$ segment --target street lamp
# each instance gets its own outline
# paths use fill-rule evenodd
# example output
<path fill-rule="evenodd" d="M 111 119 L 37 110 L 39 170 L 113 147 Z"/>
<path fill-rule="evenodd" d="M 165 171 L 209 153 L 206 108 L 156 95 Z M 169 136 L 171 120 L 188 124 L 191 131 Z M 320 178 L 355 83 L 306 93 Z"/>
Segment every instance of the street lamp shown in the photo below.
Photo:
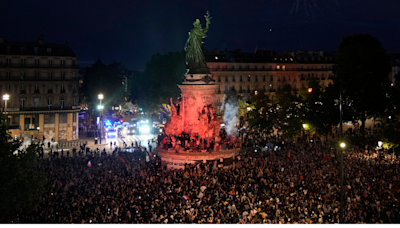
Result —
<path fill-rule="evenodd" d="M 308 88 L 308 92 L 311 93 L 312 92 L 312 88 Z"/>
<path fill-rule="evenodd" d="M 102 99 L 104 98 L 103 94 L 100 94 L 99 93 L 98 98 L 100 101 L 100 106 L 99 104 L 98 108 L 100 111 L 100 113 L 104 107 L 101 103 Z M 103 126 L 101 118 L 101 113 L 100 114 L 100 137 L 99 136 L 100 140 L 100 145 L 101 143 L 103 133 L 103 129 L 102 124 Z"/>
<path fill-rule="evenodd" d="M 307 125 L 306 124 L 302 124 L 303 128 L 306 129 Z"/>
<path fill-rule="evenodd" d="M 6 94 L 3 95 L 3 99 L 5 102 L 5 106 L 4 113 L 7 114 L 6 112 L 7 108 L 7 102 L 10 98 L 10 95 Z"/>
<path fill-rule="evenodd" d="M 98 99 L 100 100 L 100 104 L 101 106 L 101 102 L 104 97 L 103 94 L 99 94 L 98 97 Z"/>

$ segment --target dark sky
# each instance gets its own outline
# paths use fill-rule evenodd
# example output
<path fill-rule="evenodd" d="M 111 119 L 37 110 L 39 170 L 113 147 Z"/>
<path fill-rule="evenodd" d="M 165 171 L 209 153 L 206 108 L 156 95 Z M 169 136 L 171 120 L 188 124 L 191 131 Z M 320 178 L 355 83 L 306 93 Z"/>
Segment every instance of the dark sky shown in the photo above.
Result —
<path fill-rule="evenodd" d="M 200 18 L 204 26 L 205 22 L 203 15 L 209 10 L 212 18 L 208 36 L 204 41 L 204 47 L 209 50 L 216 48 L 224 50 L 241 49 L 252 53 L 257 48 L 277 51 L 294 50 L 321 50 L 329 52 L 335 51 L 344 36 L 360 33 L 368 33 L 379 39 L 386 50 L 391 53 L 400 53 L 400 0 L 239 0 L 151 0 L 68 0 L 64 1 L 52 0 L 2 0 L 0 6 L 0 35 L 9 40 L 24 41 L 34 41 L 43 33 L 46 42 L 55 43 L 69 42 L 78 57 L 78 61 L 81 66 L 91 65 L 100 55 L 104 62 L 109 63 L 115 60 L 132 69 L 142 70 L 152 54 L 183 50 L 188 34 L 195 19 Z"/>

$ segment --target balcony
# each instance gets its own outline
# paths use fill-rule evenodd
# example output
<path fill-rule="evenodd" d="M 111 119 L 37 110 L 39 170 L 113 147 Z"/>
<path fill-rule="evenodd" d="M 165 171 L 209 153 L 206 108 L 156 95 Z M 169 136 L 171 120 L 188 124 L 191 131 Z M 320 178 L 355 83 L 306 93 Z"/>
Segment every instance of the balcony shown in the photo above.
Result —
<path fill-rule="evenodd" d="M 58 110 L 73 110 L 80 109 L 80 106 L 41 106 L 37 107 L 27 107 L 11 108 L 7 107 L 7 112 L 11 112 L 26 111 L 41 111 Z M 4 108 L 1 108 L 2 112 L 4 112 Z"/>
<path fill-rule="evenodd" d="M 26 64 L 22 65 L 19 63 L 15 64 L 11 64 L 3 63 L 4 64 L 0 64 L 0 68 L 39 68 L 43 69 L 47 68 L 58 69 L 79 69 L 79 66 L 76 64 L 72 65 L 54 65 L 54 64 L 51 66 L 43 64 L 43 65 L 30 64 Z"/>

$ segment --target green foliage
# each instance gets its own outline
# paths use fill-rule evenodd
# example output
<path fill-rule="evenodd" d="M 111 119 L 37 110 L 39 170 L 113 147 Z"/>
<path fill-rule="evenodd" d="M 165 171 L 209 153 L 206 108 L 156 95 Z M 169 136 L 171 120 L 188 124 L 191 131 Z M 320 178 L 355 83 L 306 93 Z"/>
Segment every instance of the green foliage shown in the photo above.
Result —
<path fill-rule="evenodd" d="M 296 93 L 293 89 L 289 84 L 285 84 L 283 87 L 278 89 L 276 93 L 273 105 L 275 109 L 277 114 L 277 118 L 275 122 L 275 128 L 279 130 L 282 135 L 287 138 L 291 138 L 300 134 L 302 127 L 302 112 L 300 100 Z"/>
<path fill-rule="evenodd" d="M 180 96 L 180 90 L 177 85 L 181 83 L 183 75 L 185 72 L 185 56 L 183 51 L 181 52 L 172 52 L 165 55 L 156 54 L 152 56 L 150 60 L 146 63 L 146 67 L 144 71 L 135 73 L 131 83 L 132 99 L 146 112 L 150 113 L 158 111 L 160 105 L 164 103 L 170 104 L 169 99 L 172 97 L 174 101 L 178 97 Z"/>
<path fill-rule="evenodd" d="M 270 101 L 264 90 L 258 90 L 256 95 L 254 92 L 250 100 L 252 101 L 251 110 L 247 113 L 249 126 L 252 128 L 258 128 L 261 130 L 265 130 L 269 133 L 273 133 L 274 121 L 276 117 L 275 113 L 276 114 L 275 110 L 270 103 Z"/>
<path fill-rule="evenodd" d="M 16 142 L 9 142 L 13 138 L 7 133 L 8 127 L 3 123 L 4 118 L 1 115 L 0 142 L 0 181 L 1 185 L 0 190 L 0 222 L 11 222 L 17 213 L 30 213 L 37 207 L 41 199 L 41 194 L 45 191 L 44 186 L 46 179 L 43 172 L 39 171 L 37 167 L 37 154 L 40 149 L 38 145 L 33 144 L 26 149 L 26 151 L 16 156 L 12 153 L 19 148 L 20 143 Z"/>
<path fill-rule="evenodd" d="M 106 106 L 116 106 L 125 104 L 125 98 L 127 95 L 124 84 L 122 84 L 122 78 L 120 75 L 120 65 L 115 63 L 107 65 L 98 60 L 97 62 L 90 67 L 86 69 L 84 81 L 82 89 L 82 94 L 85 98 L 84 102 L 90 106 L 94 108 L 99 104 L 98 94 L 103 94 L 104 98 L 102 101 L 102 105 Z"/>
<path fill-rule="evenodd" d="M 364 131 L 365 121 L 368 118 L 375 117 L 381 114 L 386 109 L 388 104 L 386 95 L 389 91 L 390 83 L 388 76 L 391 69 L 390 57 L 386 53 L 379 40 L 367 34 L 359 34 L 351 36 L 345 37 L 340 44 L 335 59 L 335 64 L 333 70 L 334 74 L 333 81 L 338 95 L 340 90 L 340 84 L 343 90 L 343 100 L 352 106 L 344 105 L 343 113 L 348 112 L 352 114 L 352 120 L 362 120 L 361 130 Z"/>
<path fill-rule="evenodd" d="M 310 133 L 316 132 L 314 133 L 325 135 L 330 132 L 333 126 L 339 124 L 339 111 L 337 103 L 335 103 L 335 100 L 339 99 L 338 94 L 336 94 L 332 87 L 328 89 L 321 86 L 318 80 L 312 79 L 308 81 L 307 86 L 300 89 L 300 102 L 303 116 L 302 118 L 304 123 L 307 124 L 308 128 L 307 132 Z"/>

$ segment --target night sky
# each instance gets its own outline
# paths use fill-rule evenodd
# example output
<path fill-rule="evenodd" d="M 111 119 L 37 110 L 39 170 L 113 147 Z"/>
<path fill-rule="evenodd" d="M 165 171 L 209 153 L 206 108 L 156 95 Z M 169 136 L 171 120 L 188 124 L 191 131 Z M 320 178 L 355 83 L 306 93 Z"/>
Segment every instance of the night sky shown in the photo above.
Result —
<path fill-rule="evenodd" d="M 224 1 L 210 0 L 112 0 L 69 0 L 65 1 L 51 0 L 2 0 L 0 7 L 0 35 L 8 40 L 23 41 L 35 41 L 42 33 L 47 43 L 63 43 L 67 40 L 77 54 L 79 66 L 91 65 L 100 55 L 104 62 L 109 63 L 114 60 L 120 62 L 130 69 L 142 70 L 152 54 L 183 50 L 188 34 L 195 19 L 200 18 L 204 27 L 205 23 L 203 15 L 209 10 L 212 18 L 208 36 L 204 41 L 204 47 L 209 50 L 216 48 L 223 50 L 241 49 L 252 53 L 256 48 L 278 51 L 293 50 L 321 50 L 329 52 L 335 51 L 344 36 L 360 33 L 368 33 L 378 38 L 389 53 L 400 53 L 400 1 L 396 0 L 243 0 L 228 0 Z"/>

